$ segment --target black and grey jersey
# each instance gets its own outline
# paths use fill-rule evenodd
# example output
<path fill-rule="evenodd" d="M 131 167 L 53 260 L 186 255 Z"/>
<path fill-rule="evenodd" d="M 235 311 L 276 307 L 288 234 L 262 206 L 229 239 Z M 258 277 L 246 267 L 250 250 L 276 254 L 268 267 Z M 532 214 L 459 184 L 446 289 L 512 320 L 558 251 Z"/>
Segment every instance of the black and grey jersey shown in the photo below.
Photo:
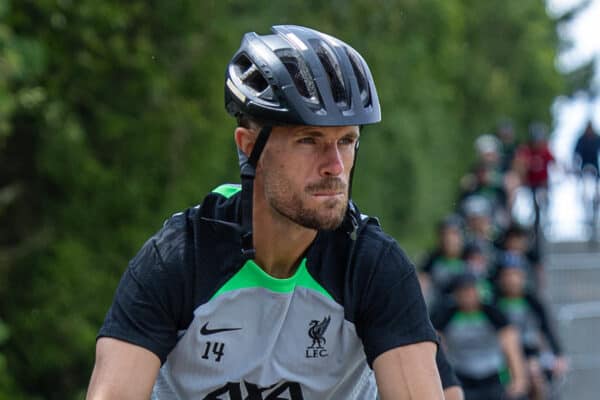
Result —
<path fill-rule="evenodd" d="M 292 277 L 279 280 L 267 274 L 254 261 L 244 259 L 240 249 L 240 196 L 238 187 L 225 184 L 206 197 L 202 204 L 170 218 L 161 230 L 149 240 L 132 260 L 124 274 L 98 337 L 112 337 L 144 347 L 157 355 L 163 363 L 153 393 L 153 399 L 376 399 L 376 385 L 370 365 L 377 356 L 396 347 L 424 341 L 436 341 L 436 335 L 430 323 L 413 267 L 395 241 L 384 233 L 373 219 L 366 219 L 356 241 L 352 240 L 343 223 L 337 231 L 319 231 Z"/>
<path fill-rule="evenodd" d="M 527 294 L 523 296 L 511 298 L 505 297 L 500 297 L 497 301 L 497 305 L 504 313 L 510 322 L 519 330 L 521 342 L 526 355 L 536 355 L 540 350 L 543 344 L 543 339 L 546 340 L 555 354 L 561 354 L 561 348 L 558 340 L 550 326 L 546 311 L 540 300 L 535 296 L 531 294 Z"/>
<path fill-rule="evenodd" d="M 505 367 L 505 362 L 498 335 L 499 331 L 508 326 L 508 320 L 498 309 L 489 305 L 482 305 L 479 310 L 470 312 L 461 311 L 455 306 L 447 307 L 439 310 L 432 317 L 434 326 L 443 334 L 449 360 L 459 377 L 464 377 L 474 380 L 486 378 L 499 373 Z"/>

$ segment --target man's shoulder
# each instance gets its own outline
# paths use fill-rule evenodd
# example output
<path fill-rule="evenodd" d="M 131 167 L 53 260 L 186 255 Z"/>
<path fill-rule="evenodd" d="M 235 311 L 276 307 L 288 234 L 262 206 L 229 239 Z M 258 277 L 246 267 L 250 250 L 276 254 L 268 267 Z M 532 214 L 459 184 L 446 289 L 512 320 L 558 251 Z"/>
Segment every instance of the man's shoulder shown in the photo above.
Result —
<path fill-rule="evenodd" d="M 381 272 L 391 269 L 400 270 L 404 273 L 413 272 L 415 267 L 395 238 L 384 231 L 376 218 L 364 216 L 362 222 L 364 225 L 357 236 L 355 255 L 356 255 L 355 266 L 359 267 L 363 266 L 370 270 L 377 269 Z"/>
<path fill-rule="evenodd" d="M 240 190 L 239 185 L 226 184 L 217 187 L 206 195 L 202 202 L 181 212 L 173 213 L 164 223 L 161 229 L 152 236 L 148 242 L 152 244 L 162 260 L 166 261 L 171 260 L 181 261 L 185 254 L 186 249 L 190 246 L 194 246 L 195 240 L 203 223 L 209 223 L 213 221 L 221 221 L 235 223 L 239 220 L 240 215 L 238 194 Z M 209 240 L 210 235 L 203 235 L 203 240 Z"/>

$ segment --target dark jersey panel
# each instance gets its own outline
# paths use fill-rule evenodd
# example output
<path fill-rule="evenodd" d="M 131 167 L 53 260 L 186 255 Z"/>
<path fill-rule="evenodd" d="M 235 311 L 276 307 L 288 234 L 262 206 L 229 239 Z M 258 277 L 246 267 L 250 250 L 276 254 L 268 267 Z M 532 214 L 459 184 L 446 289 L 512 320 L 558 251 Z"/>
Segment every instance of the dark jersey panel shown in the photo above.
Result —
<path fill-rule="evenodd" d="M 169 219 L 160 231 L 144 244 L 141 250 L 131 261 L 121 279 L 113 304 L 107 314 L 104 324 L 100 330 L 99 337 L 106 336 L 121 339 L 144 347 L 155 353 L 164 362 L 167 355 L 176 342 L 178 329 L 185 324 L 183 311 L 185 307 L 185 296 L 180 295 L 187 293 L 186 289 L 184 256 L 186 244 L 185 231 L 185 216 L 181 214 Z"/>
<path fill-rule="evenodd" d="M 358 334 L 362 338 L 370 365 L 378 355 L 395 347 L 426 341 L 436 341 L 437 337 L 430 322 L 414 267 L 395 242 L 391 242 L 387 248 L 378 256 L 378 264 L 364 273 L 364 291 L 357 306 L 356 319 Z M 357 256 L 357 262 L 366 262 L 369 256 L 366 250 L 370 244 L 366 244 L 363 248 L 365 252 Z"/>
<path fill-rule="evenodd" d="M 98 337 L 113 337 L 142 346 L 155 353 L 164 363 L 168 354 L 176 343 L 178 332 L 186 329 L 192 320 L 194 308 L 208 300 L 243 264 L 240 253 L 231 250 L 233 246 L 239 246 L 239 234 L 234 224 L 226 223 L 227 219 L 235 219 L 238 213 L 236 203 L 212 192 L 202 205 L 172 216 L 154 236 L 150 238 L 129 264 L 117 289 L 113 304 L 108 312 Z M 223 218 L 221 222 L 214 217 Z"/>

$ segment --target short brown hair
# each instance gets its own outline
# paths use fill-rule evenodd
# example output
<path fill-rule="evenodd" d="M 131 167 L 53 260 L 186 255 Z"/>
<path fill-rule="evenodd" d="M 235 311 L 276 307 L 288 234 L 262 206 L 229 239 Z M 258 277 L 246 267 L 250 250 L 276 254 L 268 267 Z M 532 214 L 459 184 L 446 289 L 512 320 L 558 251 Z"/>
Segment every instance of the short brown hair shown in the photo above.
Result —
<path fill-rule="evenodd" d="M 265 122 L 253 117 L 243 113 L 241 113 L 236 116 L 238 126 L 241 127 L 248 129 L 259 130 L 265 125 Z"/>

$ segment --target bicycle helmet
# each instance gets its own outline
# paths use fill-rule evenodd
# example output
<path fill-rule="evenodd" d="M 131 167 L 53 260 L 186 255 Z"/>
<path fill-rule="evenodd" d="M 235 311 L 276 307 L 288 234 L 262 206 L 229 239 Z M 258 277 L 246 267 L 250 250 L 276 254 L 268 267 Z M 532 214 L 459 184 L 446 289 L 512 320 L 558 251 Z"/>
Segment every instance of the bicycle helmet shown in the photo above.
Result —
<path fill-rule="evenodd" d="M 478 154 L 493 153 L 498 153 L 501 145 L 499 140 L 495 136 L 491 134 L 483 134 L 476 138 L 474 145 L 475 149 Z"/>
<path fill-rule="evenodd" d="M 245 114 L 273 125 L 288 125 L 337 126 L 373 124 L 381 120 L 380 105 L 372 76 L 366 62 L 353 48 L 336 38 L 309 28 L 291 25 L 272 26 L 273 34 L 261 36 L 254 32 L 246 33 L 239 49 L 234 55 L 226 70 L 225 105 L 228 112 L 235 116 Z"/>
<path fill-rule="evenodd" d="M 242 252 L 246 258 L 253 258 L 255 254 L 252 238 L 252 197 L 255 168 L 273 127 L 283 125 L 343 126 L 375 124 L 381 120 L 380 106 L 374 82 L 368 66 L 358 52 L 341 40 L 309 28 L 292 25 L 278 25 L 272 27 L 272 34 L 261 36 L 254 32 L 246 33 L 237 52 L 233 56 L 226 70 L 225 79 L 225 105 L 227 112 L 236 117 L 245 116 L 261 121 L 263 125 L 250 155 L 246 155 L 238 149 L 242 182 Z M 349 176 L 352 181 L 353 167 Z"/>

